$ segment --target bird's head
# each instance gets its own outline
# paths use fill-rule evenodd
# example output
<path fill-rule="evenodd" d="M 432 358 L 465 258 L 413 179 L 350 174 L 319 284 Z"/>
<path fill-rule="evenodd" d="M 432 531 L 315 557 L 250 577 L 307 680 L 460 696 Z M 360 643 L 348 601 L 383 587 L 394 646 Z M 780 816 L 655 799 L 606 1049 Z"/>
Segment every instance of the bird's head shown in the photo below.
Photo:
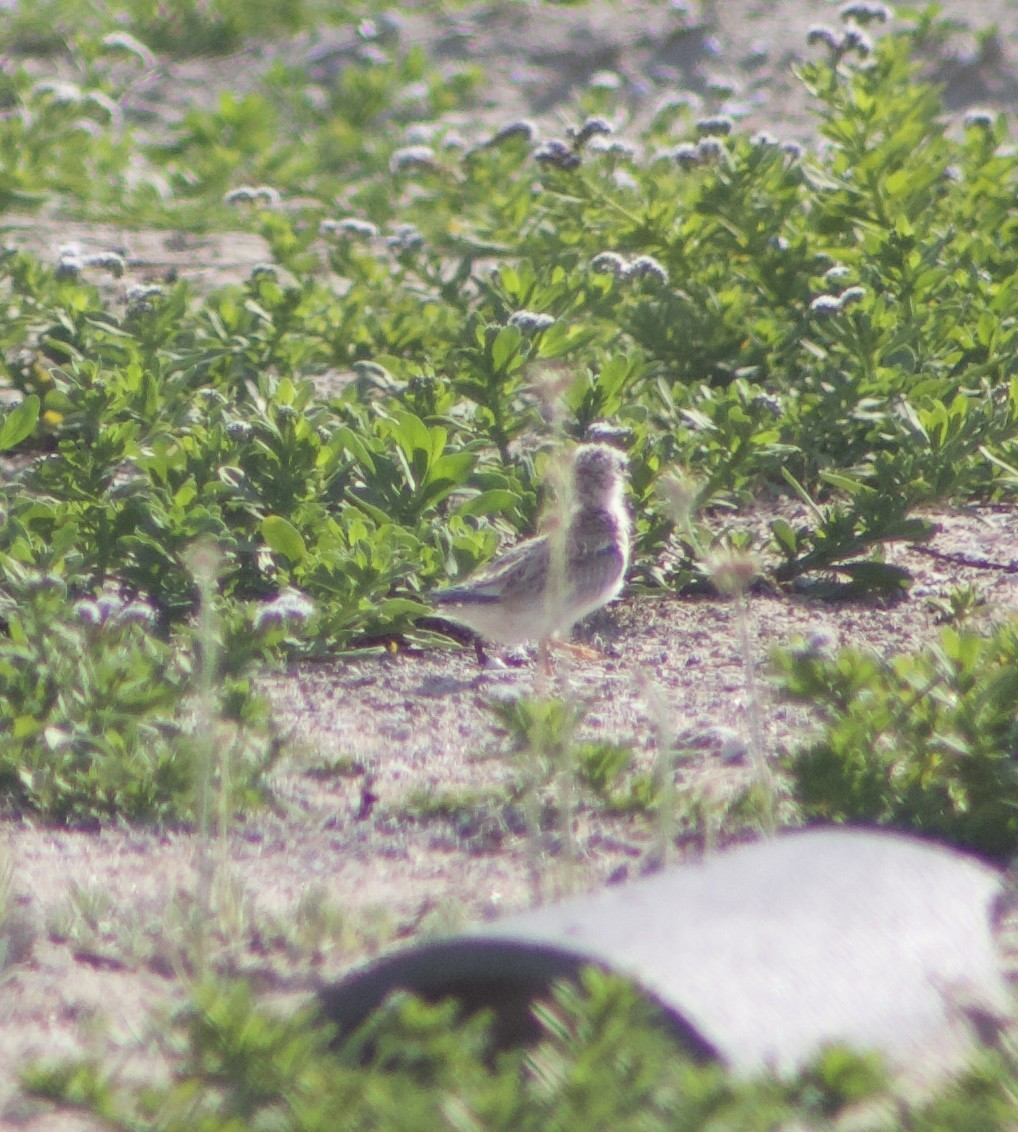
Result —
<path fill-rule="evenodd" d="M 622 494 L 628 461 L 624 453 L 606 443 L 583 444 L 575 450 L 573 461 L 573 489 L 576 500 L 582 504 L 604 505 Z"/>

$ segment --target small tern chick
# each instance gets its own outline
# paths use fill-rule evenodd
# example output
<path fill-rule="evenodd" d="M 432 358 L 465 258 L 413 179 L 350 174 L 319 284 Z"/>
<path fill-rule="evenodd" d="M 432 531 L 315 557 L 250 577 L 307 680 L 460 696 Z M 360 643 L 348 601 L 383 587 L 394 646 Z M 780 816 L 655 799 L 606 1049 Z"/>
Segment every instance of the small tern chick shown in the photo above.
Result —
<path fill-rule="evenodd" d="M 440 616 L 470 628 L 484 638 L 505 646 L 516 646 L 528 641 L 539 641 L 541 658 L 547 663 L 547 647 L 552 638 L 568 633 L 575 623 L 613 599 L 621 590 L 629 560 L 630 524 L 623 497 L 627 462 L 623 453 L 608 444 L 593 443 L 580 446 L 574 452 L 572 462 L 571 508 L 564 524 L 517 545 L 465 583 L 432 594 Z"/>

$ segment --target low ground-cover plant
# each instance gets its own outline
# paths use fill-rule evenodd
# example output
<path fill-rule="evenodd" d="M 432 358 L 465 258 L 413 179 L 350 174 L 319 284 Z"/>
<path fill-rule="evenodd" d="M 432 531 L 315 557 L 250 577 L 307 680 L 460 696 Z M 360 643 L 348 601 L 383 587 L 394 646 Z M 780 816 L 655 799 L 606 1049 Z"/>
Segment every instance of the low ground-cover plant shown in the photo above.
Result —
<path fill-rule="evenodd" d="M 285 0 L 280 4 L 243 3 L 238 0 L 186 0 L 169 8 L 152 0 L 126 0 L 110 6 L 97 6 L 85 0 L 44 0 L 28 9 L 13 9 L 6 17 L 5 30 L 12 53 L 34 55 L 65 51 L 79 36 L 85 43 L 106 38 L 128 50 L 131 38 L 155 51 L 177 55 L 225 53 L 237 49 L 244 39 L 285 33 L 329 21 L 334 13 L 330 5 L 312 0 Z"/>
<path fill-rule="evenodd" d="M 975 117 L 959 140 L 944 136 L 936 93 L 914 79 L 908 33 L 881 38 L 863 68 L 853 52 L 836 52 L 803 68 L 828 148 L 815 153 L 737 132 L 730 122 L 652 124 L 637 145 L 615 144 L 609 122 L 579 123 L 569 142 L 538 141 L 525 123 L 471 147 L 420 143 L 287 172 L 292 137 L 311 149 L 336 116 L 290 105 L 277 121 L 230 103 L 231 124 L 189 118 L 170 127 L 189 201 L 220 207 L 226 168 L 268 187 L 236 190 L 237 219 L 263 228 L 289 276 L 271 268 L 199 300 L 182 288 L 133 294 L 120 314 L 88 280 L 113 264 L 67 254 L 50 273 L 22 255 L 7 256 L 4 353 L 12 383 L 43 398 L 34 442 L 55 436 L 58 452 L 19 488 L 52 499 L 47 540 L 66 522 L 99 551 L 87 584 L 115 576 L 164 606 L 171 620 L 189 612 L 178 552 L 197 534 L 215 534 L 225 547 L 224 588 L 241 599 L 295 583 L 332 595 L 341 572 L 359 579 L 338 604 L 324 647 L 409 629 L 424 609 L 414 599 L 436 577 L 465 570 L 494 549 L 493 519 L 524 529 L 533 522 L 535 470 L 526 453 L 533 435 L 557 429 L 577 438 L 599 417 L 628 428 L 633 443 L 641 577 L 679 587 L 697 573 L 652 487 L 656 475 L 678 464 L 701 478 L 701 505 L 739 500 L 768 482 L 812 502 L 801 525 L 775 520 L 766 551 L 780 582 L 834 570 L 857 592 L 903 589 L 909 578 L 879 561 L 884 541 L 925 537 L 913 509 L 934 499 L 1010 491 L 1018 413 L 1011 384 L 1016 345 L 1008 314 L 1014 273 L 1006 230 L 1012 168 L 1001 148 L 1002 122 Z M 388 76 L 345 126 L 368 145 L 371 124 L 404 85 L 426 80 L 424 63 L 400 52 L 398 37 L 350 72 Z M 362 377 L 331 401 L 302 383 L 359 363 Z M 48 190 L 88 197 L 42 172 L 34 175 Z M 399 116 L 419 124 L 433 108 L 401 104 Z M 296 212 L 277 205 L 299 183 L 303 204 Z M 357 161 L 357 188 L 347 193 L 334 178 L 348 178 Z M 229 155 L 198 143 L 226 138 Z M 673 144 L 676 125 L 696 140 Z M 296 132 L 286 114 L 309 115 Z M 201 148 L 206 174 L 187 156 Z M 264 164 L 245 169 L 248 149 Z"/>
<path fill-rule="evenodd" d="M 201 798 L 203 779 L 213 783 L 227 813 L 253 806 L 266 798 L 264 775 L 279 751 L 262 700 L 253 693 L 249 678 L 250 660 L 271 650 L 292 627 L 285 607 L 275 617 L 268 605 L 222 629 L 220 656 L 203 655 L 195 632 L 176 633 L 170 640 L 158 632 L 153 607 L 112 592 L 73 600 L 58 574 L 26 573 L 0 597 L 0 683 L 0 802 L 7 811 L 40 815 L 61 824 L 90 825 L 123 817 L 163 824 L 194 820 L 206 799 Z M 211 766 L 207 749 L 210 729 L 214 731 L 219 750 Z M 215 702 L 203 711 L 198 698 L 208 684 Z"/>
<path fill-rule="evenodd" d="M 183 1059 L 168 1085 L 139 1088 L 122 1085 L 88 1061 L 35 1066 L 24 1075 L 29 1090 L 65 1105 L 89 1109 L 115 1128 L 222 1129 L 244 1126 L 310 1130 L 335 1128 L 339 1118 L 347 1128 L 419 1129 L 429 1127 L 504 1129 L 604 1127 L 623 1129 L 768 1129 L 785 1120 L 826 1121 L 861 1101 L 882 1095 L 886 1077 L 877 1059 L 830 1049 L 798 1077 L 740 1082 L 715 1065 L 696 1064 L 667 1034 L 650 1005 L 621 980 L 590 970 L 580 985 L 562 984 L 534 1011 L 540 1037 L 529 1047 L 497 1051 L 490 1017 L 459 1018 L 455 1003 L 427 1005 L 406 995 L 396 997 L 354 1034 L 339 1036 L 308 1012 L 282 1019 L 257 1006 L 245 985 L 208 983 L 200 988 L 165 1040 L 182 1047 Z M 994 1099 L 1004 1104 L 1004 1081 L 995 1082 Z"/>
<path fill-rule="evenodd" d="M 309 1010 L 282 1018 L 256 1003 L 245 984 L 208 981 L 197 988 L 190 1003 L 162 1032 L 162 1044 L 180 1058 L 168 1083 L 142 1086 L 125 1082 L 88 1059 L 34 1064 L 22 1076 L 29 1091 L 63 1108 L 90 1111 L 112 1128 L 182 1130 L 198 1127 L 216 1132 L 243 1126 L 312 1132 L 336 1127 L 410 1129 L 445 1127 L 495 1130 L 599 1128 L 744 1132 L 782 1127 L 865 1127 L 876 1132 L 1009 1128 L 1015 1122 L 1015 1054 L 1007 1042 L 978 1049 L 969 1068 L 941 1082 L 922 1099 L 900 1092 L 878 1057 L 831 1046 L 798 1074 L 740 1079 L 718 1065 L 698 1063 L 676 1045 L 651 1005 L 625 982 L 592 969 L 577 984 L 557 983 L 548 999 L 533 1006 L 537 1037 L 528 1045 L 498 1050 L 491 1019 L 484 1013 L 463 1019 L 453 1001 L 432 1005 L 397 994 L 353 1034 L 338 1034 Z"/>
<path fill-rule="evenodd" d="M 807 648 L 778 653 L 775 660 L 783 694 L 813 707 L 822 722 L 821 734 L 785 759 L 805 819 L 876 824 L 930 835 L 1005 860 L 1018 849 L 1018 723 L 1014 714 L 1018 687 L 1018 631 L 1009 625 L 986 637 L 970 629 L 944 628 L 937 644 L 914 654 L 883 659 L 852 648 L 833 655 Z"/>
<path fill-rule="evenodd" d="M 203 296 L 178 283 L 137 287 L 113 301 L 110 286 L 129 265 L 121 254 L 64 250 L 48 265 L 9 249 L 0 260 L 0 355 L 7 381 L 25 400 L 0 412 L 0 447 L 33 458 L 5 487 L 0 526 L 0 590 L 10 599 L 22 575 L 54 576 L 73 602 L 114 591 L 150 604 L 164 637 L 186 624 L 197 606 L 187 547 L 208 537 L 219 545 L 218 589 L 226 624 L 244 616 L 245 603 L 299 590 L 313 605 L 303 634 L 280 634 L 278 648 L 323 654 L 383 640 L 434 640 L 423 595 L 437 582 L 465 574 L 537 521 L 543 452 L 606 419 L 628 436 L 637 539 L 634 575 L 643 585 L 673 590 L 710 584 L 709 557 L 719 543 L 754 551 L 777 583 L 820 578 L 857 594 L 903 592 L 909 576 L 881 559 L 884 543 L 928 536 L 914 509 L 937 499 L 1000 496 L 1014 491 L 1018 424 L 1010 199 L 1016 170 L 1000 118 L 972 114 L 957 137 L 944 133 L 938 94 L 918 80 L 909 53 L 934 27 L 927 15 L 869 48 L 854 28 L 814 38 L 815 60 L 802 69 L 826 146 L 811 151 L 766 135 L 747 137 L 729 120 L 663 112 L 631 140 L 605 119 L 581 116 L 564 139 L 542 138 L 524 121 L 482 138 L 457 140 L 440 120 L 450 98 L 468 102 L 477 77 L 461 76 L 443 95 L 423 55 L 387 33 L 353 56 L 336 91 L 274 62 L 263 79 L 275 102 L 256 89 L 172 121 L 151 145 L 115 113 L 152 13 L 137 7 L 139 43 L 84 31 L 70 62 L 82 70 L 74 93 L 38 80 L 37 60 L 9 76 L 7 97 L 22 111 L 0 120 L 0 146 L 11 149 L 9 205 L 37 190 L 112 216 L 104 190 L 128 155 L 165 180 L 158 209 L 145 211 L 142 176 L 123 186 L 121 216 L 234 223 L 262 230 L 278 262 Z M 760 489 L 789 492 L 806 507 L 799 519 L 774 518 L 763 535 L 729 534 L 724 515 Z M 677 469 L 695 483 L 695 518 L 677 521 L 670 476 Z M 382 117 L 408 131 L 374 129 Z M 87 123 L 89 154 L 77 153 Z"/>

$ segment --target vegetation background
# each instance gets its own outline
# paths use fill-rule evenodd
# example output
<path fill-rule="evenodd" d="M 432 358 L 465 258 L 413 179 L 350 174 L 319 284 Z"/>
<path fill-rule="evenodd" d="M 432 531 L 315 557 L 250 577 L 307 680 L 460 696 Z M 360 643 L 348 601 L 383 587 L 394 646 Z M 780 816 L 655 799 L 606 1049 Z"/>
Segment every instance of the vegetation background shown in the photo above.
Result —
<path fill-rule="evenodd" d="M 616 3 L 381 6 L 207 2 L 110 6 L 55 0 L 4 9 L 0 189 L 3 210 L 0 551 L 0 851 L 0 1112 L 25 1128 L 191 1126 L 212 1095 L 223 1126 L 281 1104 L 266 1065 L 321 1064 L 303 1018 L 273 1027 L 258 1010 L 302 1004 L 318 983 L 385 949 L 804 820 L 861 820 L 919 830 L 1006 860 L 1018 835 L 1014 749 L 1016 447 L 1013 78 L 1018 23 L 1011 3 L 904 10 L 885 24 L 874 5 Z M 427 589 L 469 571 L 540 522 L 560 450 L 598 421 L 620 427 L 631 456 L 637 547 L 626 597 L 582 629 L 605 655 L 542 686 L 526 665 L 478 677 L 473 653 L 429 616 Z M 585 1006 L 564 996 L 548 1024 L 562 1037 L 542 1067 L 582 1061 L 581 1024 L 629 1017 L 616 989 L 593 986 Z M 825 1066 L 810 1103 L 835 1110 L 877 1081 L 856 1061 Z M 490 1094 L 456 1125 L 446 1102 L 469 1091 L 456 1075 L 441 1087 L 453 1127 L 527 1126 Z M 292 1104 L 288 1126 L 329 1127 L 327 1115 Z M 175 1074 L 178 1091 L 146 1099 L 132 1087 Z M 449 1020 L 403 1019 L 440 1042 Z M 447 1064 L 484 1043 L 460 1031 Z M 366 1091 L 330 1065 L 332 1087 Z M 426 1116 L 408 1106 L 405 1127 L 435 1127 Z M 701 1081 L 703 1105 L 729 1103 Z"/>

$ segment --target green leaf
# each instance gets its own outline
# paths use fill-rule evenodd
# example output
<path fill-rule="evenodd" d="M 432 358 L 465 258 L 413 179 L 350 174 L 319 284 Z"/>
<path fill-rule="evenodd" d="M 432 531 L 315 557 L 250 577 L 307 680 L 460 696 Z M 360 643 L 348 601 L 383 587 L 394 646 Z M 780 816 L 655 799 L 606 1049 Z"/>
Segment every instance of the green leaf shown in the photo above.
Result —
<path fill-rule="evenodd" d="M 516 327 L 505 327 L 500 330 L 491 345 L 491 355 L 494 372 L 502 372 L 506 370 L 509 362 L 519 350 L 522 340 L 522 335 Z"/>
<path fill-rule="evenodd" d="M 33 394 L 28 396 L 5 415 L 0 426 L 0 451 L 7 451 L 15 447 L 33 433 L 39 418 L 41 403 L 38 395 Z"/>
<path fill-rule="evenodd" d="M 799 543 L 795 531 L 786 520 L 779 518 L 771 522 L 771 532 L 775 540 L 784 552 L 793 557 L 798 551 Z"/>
<path fill-rule="evenodd" d="M 282 555 L 292 563 L 299 563 L 306 556 L 306 545 L 299 531 L 286 519 L 276 514 L 265 517 L 261 525 L 261 533 L 267 545 L 275 552 Z"/>
<path fill-rule="evenodd" d="M 911 585 L 912 575 L 907 569 L 893 564 L 866 560 L 838 563 L 835 569 L 848 575 L 852 580 L 853 586 L 868 591 L 891 592 L 899 592 Z"/>
<path fill-rule="evenodd" d="M 875 490 L 867 485 L 862 483 L 848 475 L 824 469 L 820 473 L 820 478 L 826 483 L 843 491 L 850 496 L 867 495 L 876 495 Z"/>
<path fill-rule="evenodd" d="M 503 513 L 511 510 L 519 501 L 518 493 L 502 488 L 494 488 L 482 492 L 466 501 L 456 508 L 455 514 L 462 516 L 489 516 Z"/>

